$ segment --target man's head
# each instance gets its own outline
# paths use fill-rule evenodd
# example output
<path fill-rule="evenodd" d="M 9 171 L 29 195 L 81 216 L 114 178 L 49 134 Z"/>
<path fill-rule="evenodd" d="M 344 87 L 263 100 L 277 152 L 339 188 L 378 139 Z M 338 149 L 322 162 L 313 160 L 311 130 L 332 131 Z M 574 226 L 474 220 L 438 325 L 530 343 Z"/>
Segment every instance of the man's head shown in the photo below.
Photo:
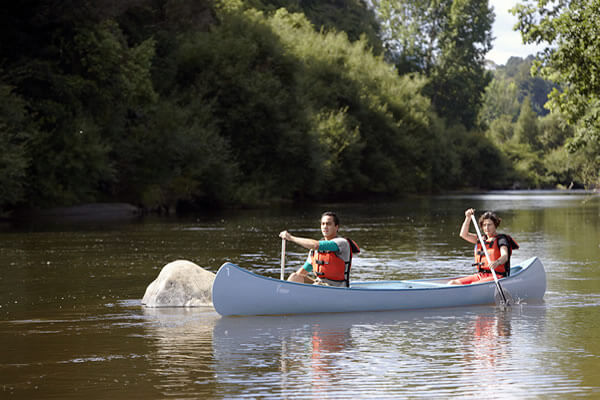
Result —
<path fill-rule="evenodd" d="M 321 217 L 321 231 L 323 236 L 326 240 L 330 240 L 336 237 L 339 229 L 339 219 L 334 212 L 329 211 L 323 213 Z"/>

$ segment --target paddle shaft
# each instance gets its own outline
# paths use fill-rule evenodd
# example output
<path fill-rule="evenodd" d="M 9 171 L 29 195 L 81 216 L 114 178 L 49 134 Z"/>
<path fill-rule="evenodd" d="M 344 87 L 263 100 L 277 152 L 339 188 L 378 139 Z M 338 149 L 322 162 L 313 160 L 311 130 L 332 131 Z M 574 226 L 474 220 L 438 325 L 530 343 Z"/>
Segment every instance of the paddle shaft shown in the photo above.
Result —
<path fill-rule="evenodd" d="M 286 240 L 284 239 L 282 239 L 281 258 L 281 280 L 284 280 L 285 258 L 286 246 Z"/>
<path fill-rule="evenodd" d="M 488 253 L 485 243 L 482 236 L 477 222 L 474 215 L 471 215 L 471 218 L 475 226 L 476 231 L 483 250 L 487 260 L 489 266 L 491 264 L 491 260 Z M 501 296 L 504 303 L 506 304 L 507 300 L 498 280 L 494 269 L 490 267 L 491 272 L 495 283 Z"/>

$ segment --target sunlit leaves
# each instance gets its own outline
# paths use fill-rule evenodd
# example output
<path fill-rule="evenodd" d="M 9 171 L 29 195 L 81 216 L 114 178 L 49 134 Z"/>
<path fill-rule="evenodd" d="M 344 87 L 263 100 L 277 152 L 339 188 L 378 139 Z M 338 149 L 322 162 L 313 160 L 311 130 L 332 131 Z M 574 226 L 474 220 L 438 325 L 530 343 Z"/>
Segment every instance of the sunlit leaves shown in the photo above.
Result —
<path fill-rule="evenodd" d="M 540 61 L 534 66 L 533 71 L 559 84 L 563 91 L 556 90 L 551 93 L 549 107 L 564 114 L 570 123 L 576 126 L 576 136 L 570 147 L 571 151 L 579 151 L 586 153 L 594 149 L 589 156 L 590 169 L 597 172 L 585 172 L 586 182 L 591 185 L 600 183 L 600 159 L 596 156 L 600 151 L 599 139 L 600 123 L 598 118 L 600 111 L 600 45 L 598 39 L 600 32 L 600 0 L 578 0 L 576 1 L 540 1 L 536 3 L 529 1 L 515 7 L 514 12 L 519 18 L 518 28 L 522 33 L 525 43 L 547 43 L 547 47 L 541 55 Z"/>

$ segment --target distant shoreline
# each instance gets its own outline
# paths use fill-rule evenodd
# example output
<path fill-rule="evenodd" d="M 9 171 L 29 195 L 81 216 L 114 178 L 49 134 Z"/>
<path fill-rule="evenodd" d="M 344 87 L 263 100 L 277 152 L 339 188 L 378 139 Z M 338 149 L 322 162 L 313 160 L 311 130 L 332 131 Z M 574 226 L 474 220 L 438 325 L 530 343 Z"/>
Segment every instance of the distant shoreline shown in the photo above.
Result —
<path fill-rule="evenodd" d="M 89 203 L 72 206 L 62 207 L 58 207 L 47 209 L 35 209 L 19 210 L 6 219 L 11 220 L 23 220 L 41 218 L 57 218 L 80 219 L 115 219 L 137 217 L 143 215 L 143 209 L 128 203 Z"/>

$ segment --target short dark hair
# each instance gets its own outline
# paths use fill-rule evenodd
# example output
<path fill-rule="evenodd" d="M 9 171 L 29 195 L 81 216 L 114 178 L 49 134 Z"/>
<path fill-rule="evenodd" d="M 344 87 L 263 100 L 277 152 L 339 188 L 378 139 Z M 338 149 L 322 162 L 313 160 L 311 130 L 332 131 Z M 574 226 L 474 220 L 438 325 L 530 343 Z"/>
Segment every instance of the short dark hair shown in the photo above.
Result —
<path fill-rule="evenodd" d="M 491 219 L 494 224 L 496 228 L 501 224 L 502 219 L 495 214 L 495 212 L 491 211 L 485 211 L 480 217 L 478 221 L 480 226 L 481 225 L 485 219 Z"/>
<path fill-rule="evenodd" d="M 321 219 L 325 216 L 329 216 L 333 218 L 334 222 L 334 223 L 337 227 L 340 224 L 339 219 L 336 213 L 332 211 L 326 211 L 321 215 Z"/>

